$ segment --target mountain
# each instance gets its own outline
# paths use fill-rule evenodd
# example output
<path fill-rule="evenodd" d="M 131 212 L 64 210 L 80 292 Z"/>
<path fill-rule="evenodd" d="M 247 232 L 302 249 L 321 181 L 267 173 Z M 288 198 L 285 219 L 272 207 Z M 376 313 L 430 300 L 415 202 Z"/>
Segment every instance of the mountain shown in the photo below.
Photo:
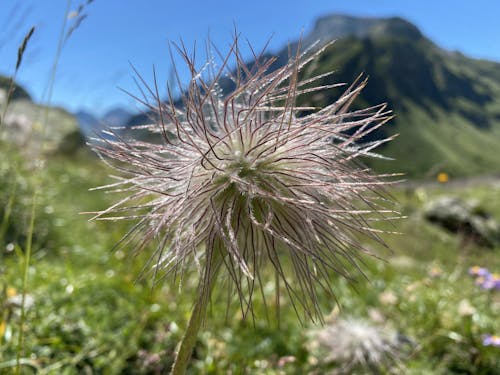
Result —
<path fill-rule="evenodd" d="M 132 117 L 132 113 L 120 107 L 117 107 L 107 111 L 100 119 L 90 112 L 83 110 L 78 111 L 74 114 L 78 121 L 80 128 L 86 137 L 94 137 L 96 132 L 106 127 L 119 127 L 127 125 L 128 121 Z"/>
<path fill-rule="evenodd" d="M 13 90 L 11 96 L 11 100 L 25 99 L 31 101 L 31 97 L 27 91 L 22 87 L 15 83 L 13 85 Z M 3 101 L 7 94 L 11 86 L 11 82 L 10 78 L 0 75 L 0 101 Z"/>
<path fill-rule="evenodd" d="M 336 71 L 333 75 L 324 78 L 319 82 L 326 85 L 339 82 L 353 83 L 361 72 L 368 78 L 368 84 L 354 103 L 354 109 L 386 102 L 397 116 L 383 129 L 374 133 L 372 137 L 381 137 L 399 133 L 398 138 L 378 150 L 396 161 L 366 160 L 368 164 L 381 172 L 400 171 L 412 178 L 431 177 L 443 170 L 452 176 L 500 173 L 500 63 L 469 58 L 458 52 L 451 52 L 441 48 L 431 41 L 413 24 L 399 17 L 385 18 L 362 18 L 336 14 L 319 18 L 310 33 L 299 42 L 292 43 L 275 54 L 277 58 L 270 70 L 283 65 L 299 46 L 303 50 L 318 40 L 321 44 L 336 40 L 327 50 L 303 71 L 305 77 Z M 334 101 L 340 94 L 340 89 L 302 97 L 299 104 L 322 107 Z M 127 124 L 132 125 L 148 123 L 151 113 L 144 113 L 132 117 Z M 221 78 L 220 85 L 225 93 L 229 92 L 235 87 L 229 80 Z"/>
<path fill-rule="evenodd" d="M 360 19 L 336 15 L 319 19 L 311 34 L 326 35 L 331 29 L 331 36 L 342 36 L 320 56 L 305 72 L 309 76 L 335 70 L 337 74 L 323 79 L 321 83 L 353 82 L 362 71 L 368 78 L 368 83 L 354 106 L 361 107 L 387 102 L 397 115 L 390 125 L 384 128 L 385 135 L 399 133 L 399 137 L 381 150 L 383 154 L 395 158 L 395 162 L 378 161 L 371 164 L 380 171 L 392 171 L 396 168 L 412 177 L 422 177 L 444 171 L 452 175 L 467 175 L 500 172 L 499 154 L 500 148 L 500 64 L 469 58 L 459 53 L 443 50 L 423 35 L 414 25 L 400 18 L 376 19 Z M 332 90 L 303 99 L 305 103 L 317 106 L 322 106 L 336 99 L 340 91 Z M 337 30 L 333 25 L 342 25 Z"/>
<path fill-rule="evenodd" d="M 422 35 L 418 28 L 404 19 L 396 17 L 390 18 L 373 18 L 355 17 L 347 15 L 334 14 L 319 18 L 315 23 L 313 30 L 304 39 L 305 45 L 309 45 L 317 41 L 325 41 L 341 39 L 348 37 L 365 38 L 370 37 L 403 35 L 411 39 L 416 39 L 422 37 Z"/>
<path fill-rule="evenodd" d="M 102 118 L 101 117 L 101 122 L 107 125 L 108 126 L 124 126 L 132 114 L 128 111 L 123 108 L 119 107 L 116 107 L 106 112 Z"/>
<path fill-rule="evenodd" d="M 93 135 L 94 130 L 98 128 L 100 122 L 98 118 L 91 113 L 84 110 L 80 110 L 73 114 L 78 122 L 80 128 L 83 134 L 88 137 Z"/>

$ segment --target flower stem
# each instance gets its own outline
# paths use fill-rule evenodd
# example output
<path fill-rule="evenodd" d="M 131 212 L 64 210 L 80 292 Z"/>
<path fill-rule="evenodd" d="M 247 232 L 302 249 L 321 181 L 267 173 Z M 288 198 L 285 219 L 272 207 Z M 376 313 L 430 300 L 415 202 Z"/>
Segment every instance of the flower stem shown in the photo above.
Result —
<path fill-rule="evenodd" d="M 29 268 L 31 256 L 32 246 L 36 209 L 37 193 L 38 191 L 36 187 L 32 199 L 31 213 L 24 259 L 23 281 L 22 286 L 21 314 L 19 326 L 19 333 L 17 347 L 15 375 L 21 374 L 21 352 L 23 351 L 24 337 L 24 327 L 26 316 L 26 308 L 25 306 L 28 283 Z"/>
<path fill-rule="evenodd" d="M 220 251 L 215 249 L 210 255 L 210 259 L 207 262 L 207 267 L 205 270 L 205 276 L 198 288 L 198 295 L 194 306 L 184 335 L 181 342 L 171 371 L 171 375 L 185 375 L 198 335 L 201 326 L 205 316 L 210 297 L 219 268 Z"/>

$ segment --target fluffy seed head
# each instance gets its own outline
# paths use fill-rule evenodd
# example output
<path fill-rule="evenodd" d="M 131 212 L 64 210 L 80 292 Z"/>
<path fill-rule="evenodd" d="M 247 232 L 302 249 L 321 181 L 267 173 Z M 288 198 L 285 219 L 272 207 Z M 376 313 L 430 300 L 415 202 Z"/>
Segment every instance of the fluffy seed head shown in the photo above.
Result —
<path fill-rule="evenodd" d="M 218 60 L 211 57 L 200 69 L 184 47 L 176 47 L 192 75 L 189 84 L 182 92 L 180 100 L 175 100 L 170 90 L 167 102 L 161 102 L 156 84 L 148 91 L 154 101 L 142 100 L 154 113 L 153 124 L 141 127 L 162 141 L 150 142 L 123 138 L 111 131 L 95 145 L 96 151 L 125 175 L 109 187 L 129 192 L 125 198 L 94 216 L 100 220 L 133 219 L 137 222 L 125 236 L 122 244 L 133 243 L 138 252 L 153 244 L 157 245 L 149 265 L 157 280 L 168 274 L 181 274 L 194 263 L 200 268 L 200 286 L 208 291 L 213 287 L 215 270 L 226 270 L 218 275 L 228 282 L 228 288 L 238 294 L 243 314 L 253 313 L 252 302 L 256 294 L 264 294 L 263 281 L 269 269 L 275 273 L 276 293 L 286 290 L 299 317 L 322 319 L 317 294 L 320 290 L 333 294 L 330 277 L 334 272 L 348 277 L 363 249 L 359 241 L 359 235 L 379 239 L 368 223 L 386 213 L 380 188 L 384 183 L 380 177 L 355 162 L 359 156 L 377 156 L 370 151 L 387 140 L 363 143 L 369 133 L 386 122 L 390 116 L 384 105 L 351 112 L 347 109 L 366 83 L 361 81 L 346 88 L 337 101 L 321 109 L 298 105 L 300 96 L 341 86 L 318 84 L 332 73 L 307 78 L 302 70 L 327 47 L 293 56 L 282 68 L 271 69 L 274 59 L 263 60 L 263 54 L 254 54 L 255 64 L 244 64 L 236 39 L 229 52 Z M 233 84 L 230 92 L 220 89 L 223 81 Z"/>
<path fill-rule="evenodd" d="M 388 328 L 376 326 L 364 320 L 350 318 L 344 320 L 340 319 L 333 323 L 311 333 L 311 339 L 308 344 L 310 350 L 320 358 L 323 365 L 330 364 L 336 365 L 330 374 L 375 373 L 404 373 L 402 359 L 405 350 L 411 347 L 411 340 Z"/>

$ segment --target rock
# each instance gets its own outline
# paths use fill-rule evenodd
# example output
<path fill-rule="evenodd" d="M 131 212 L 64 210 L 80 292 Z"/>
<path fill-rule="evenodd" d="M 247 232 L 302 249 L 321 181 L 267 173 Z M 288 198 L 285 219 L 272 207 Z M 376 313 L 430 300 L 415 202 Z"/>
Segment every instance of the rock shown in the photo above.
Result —
<path fill-rule="evenodd" d="M 76 118 L 62 108 L 52 107 L 47 108 L 24 99 L 12 101 L 9 106 L 5 117 L 2 132 L 0 132 L 0 139 L 15 145 L 26 154 L 35 154 L 41 151 L 52 153 L 64 147 L 63 143 L 67 141 L 67 137 L 76 132 L 80 132 Z"/>
<path fill-rule="evenodd" d="M 10 98 L 9 104 L 4 115 L 4 108 L 11 82 L 9 78 L 0 75 L 0 116 L 4 116 L 0 130 L 0 141 L 14 145 L 25 154 L 29 156 L 36 155 L 41 152 L 48 153 L 59 152 L 62 148 L 67 154 L 69 148 L 78 149 L 83 143 L 74 141 L 80 137 L 77 119 L 72 115 L 62 108 L 54 107 L 48 107 L 33 102 L 27 91 L 22 87 L 14 83 Z M 68 140 L 73 142 L 68 144 Z"/>
<path fill-rule="evenodd" d="M 475 201 L 471 200 L 465 201 L 456 197 L 448 196 L 444 196 L 428 203 L 424 208 L 424 216 L 427 220 L 440 226 L 454 233 L 460 233 L 480 245 L 490 247 L 500 244 L 500 224 Z"/>

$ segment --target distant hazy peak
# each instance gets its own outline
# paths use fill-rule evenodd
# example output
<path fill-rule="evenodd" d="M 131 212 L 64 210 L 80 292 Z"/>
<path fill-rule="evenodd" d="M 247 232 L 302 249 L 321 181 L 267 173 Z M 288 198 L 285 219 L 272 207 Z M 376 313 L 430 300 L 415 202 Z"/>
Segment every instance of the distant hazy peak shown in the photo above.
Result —
<path fill-rule="evenodd" d="M 109 110 L 102 116 L 101 121 L 108 126 L 124 126 L 132 114 L 132 113 L 125 109 L 121 107 L 116 107 Z"/>
<path fill-rule="evenodd" d="M 356 37 L 360 38 L 386 36 L 398 36 L 413 39 L 418 39 L 422 38 L 422 34 L 416 26 L 409 22 L 399 17 L 383 18 L 359 17 L 336 14 L 321 17 L 317 20 L 313 29 L 307 38 L 309 41 L 316 40 L 326 41 L 348 37 Z"/>

